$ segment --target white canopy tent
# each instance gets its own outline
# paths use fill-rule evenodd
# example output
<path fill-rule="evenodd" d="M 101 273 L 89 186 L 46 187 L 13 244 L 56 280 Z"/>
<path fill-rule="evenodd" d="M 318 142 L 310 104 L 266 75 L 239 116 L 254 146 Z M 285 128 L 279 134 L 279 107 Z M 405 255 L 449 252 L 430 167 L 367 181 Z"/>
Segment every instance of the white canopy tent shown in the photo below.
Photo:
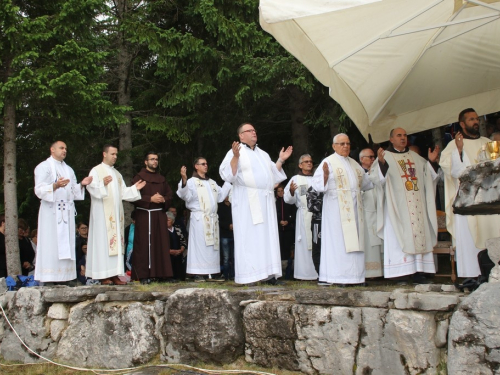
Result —
<path fill-rule="evenodd" d="M 367 139 L 369 133 L 375 142 L 387 141 L 390 129 L 403 126 L 409 134 L 456 122 L 458 114 L 463 108 L 474 107 L 480 115 L 500 111 L 500 0 L 325 0 L 260 0 L 260 22 L 262 27 L 309 69 L 322 84 L 330 88 L 330 96 L 337 101 Z"/>

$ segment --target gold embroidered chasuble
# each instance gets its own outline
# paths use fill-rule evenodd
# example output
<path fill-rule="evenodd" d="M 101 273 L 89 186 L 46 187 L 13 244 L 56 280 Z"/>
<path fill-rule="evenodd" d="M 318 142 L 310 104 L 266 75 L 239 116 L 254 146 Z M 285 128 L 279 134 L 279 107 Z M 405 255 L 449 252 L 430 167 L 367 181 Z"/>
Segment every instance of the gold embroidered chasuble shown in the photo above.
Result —
<path fill-rule="evenodd" d="M 365 244 L 364 233 L 364 219 L 362 201 L 360 192 L 364 174 L 364 170 L 352 159 L 348 157 L 344 159 L 348 162 L 356 179 L 356 186 L 351 186 L 348 173 L 349 173 L 340 159 L 333 154 L 327 159 L 332 167 L 335 181 L 341 222 L 345 245 L 345 249 L 346 253 L 364 251 Z M 356 207 L 357 212 L 355 210 L 352 194 L 354 191 L 357 201 Z M 356 213 L 357 213 L 358 223 L 356 221 Z"/>
<path fill-rule="evenodd" d="M 117 178 L 118 196 L 115 198 L 115 192 L 113 187 L 108 184 L 107 189 L 108 196 L 102 199 L 103 203 L 106 226 L 108 242 L 109 256 L 117 256 L 119 252 L 119 249 L 117 237 L 118 230 L 122 233 L 124 233 L 124 216 L 122 204 L 119 204 L 119 218 L 115 218 L 115 199 L 117 199 L 121 202 L 122 198 L 121 196 L 122 176 L 113 169 L 114 174 L 113 179 Z M 110 169 L 105 167 L 102 163 L 95 168 L 101 181 L 110 174 Z M 121 242 L 122 254 L 125 254 L 124 239 L 121 235 Z"/>
<path fill-rule="evenodd" d="M 193 177 L 197 192 L 199 204 L 203 214 L 204 237 L 206 246 L 214 246 L 214 250 L 219 250 L 219 224 L 217 212 L 218 192 L 218 188 L 214 181 L 210 179 L 207 181 L 210 186 L 210 190 L 208 190 L 202 180 L 196 177 Z M 212 202 L 216 205 L 214 214 L 213 211 Z M 212 194 L 214 200 L 211 200 L 209 194 Z"/>
<path fill-rule="evenodd" d="M 423 254 L 431 252 L 437 240 L 437 224 L 435 202 L 435 185 L 428 167 L 428 162 L 413 151 L 398 153 L 386 151 L 384 157 L 389 166 L 384 189 L 377 182 L 379 170 L 377 159 L 372 166 L 370 176 L 377 186 L 377 199 L 381 200 L 385 199 L 387 204 L 381 206 L 377 213 L 377 225 L 379 237 L 383 238 L 384 209 L 387 210 L 398 241 L 403 251 L 408 254 Z"/>

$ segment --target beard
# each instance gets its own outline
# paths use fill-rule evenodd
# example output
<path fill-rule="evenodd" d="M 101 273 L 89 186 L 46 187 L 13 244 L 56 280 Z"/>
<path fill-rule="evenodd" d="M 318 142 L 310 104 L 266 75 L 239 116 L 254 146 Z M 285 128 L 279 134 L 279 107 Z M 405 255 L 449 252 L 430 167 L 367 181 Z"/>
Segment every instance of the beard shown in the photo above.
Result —
<path fill-rule="evenodd" d="M 470 127 L 466 125 L 465 128 L 467 132 L 468 133 L 472 135 L 476 136 L 480 134 L 479 129 L 479 127 L 475 128 L 474 126 L 470 126 Z"/>

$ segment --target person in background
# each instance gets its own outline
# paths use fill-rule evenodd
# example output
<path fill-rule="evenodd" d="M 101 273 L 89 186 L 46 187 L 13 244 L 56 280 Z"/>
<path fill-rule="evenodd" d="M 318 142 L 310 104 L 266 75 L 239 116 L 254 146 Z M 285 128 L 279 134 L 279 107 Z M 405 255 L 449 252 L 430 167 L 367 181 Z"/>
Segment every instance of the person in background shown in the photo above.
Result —
<path fill-rule="evenodd" d="M 233 227 L 231 203 L 228 195 L 218 206 L 220 236 L 220 241 L 222 260 L 221 265 L 223 276 L 225 280 L 234 279 L 234 244 Z"/>
<path fill-rule="evenodd" d="M 172 212 L 166 212 L 167 220 L 167 228 L 169 236 L 170 242 L 170 247 L 169 251 L 171 260 L 174 279 L 184 281 L 186 280 L 186 274 L 187 242 L 180 227 L 175 225 L 174 226 L 175 218 Z"/>
<path fill-rule="evenodd" d="M 26 276 L 34 269 L 34 265 L 35 252 L 31 244 L 31 242 L 25 235 L 27 230 L 29 232 L 29 227 L 27 223 L 24 219 L 18 219 L 18 234 L 19 242 L 20 258 L 22 271 L 22 275 Z"/>
<path fill-rule="evenodd" d="M 134 209 L 131 213 L 131 217 L 132 223 L 125 227 L 124 234 L 125 248 L 126 250 L 124 256 L 125 272 L 132 270 L 132 263 L 133 249 L 135 229 L 135 220 L 136 212 Z"/>

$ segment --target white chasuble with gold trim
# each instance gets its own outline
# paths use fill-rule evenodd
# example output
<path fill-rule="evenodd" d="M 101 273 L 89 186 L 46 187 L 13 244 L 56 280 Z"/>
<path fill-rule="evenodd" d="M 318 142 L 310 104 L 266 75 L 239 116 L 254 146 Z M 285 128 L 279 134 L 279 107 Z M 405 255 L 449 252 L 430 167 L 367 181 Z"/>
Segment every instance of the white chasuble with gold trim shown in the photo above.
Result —
<path fill-rule="evenodd" d="M 122 204 L 119 205 L 119 214 L 118 223 L 115 214 L 115 192 L 111 182 L 107 187 L 107 197 L 102 197 L 108 241 L 109 256 L 118 256 L 120 247 L 118 241 L 118 231 L 124 234 L 124 216 Z M 106 168 L 102 163 L 95 168 L 101 181 L 110 174 L 110 168 Z M 122 184 L 121 176 L 113 173 L 113 179 L 118 178 L 118 195 L 117 199 L 121 202 L 122 198 L 120 193 Z M 124 239 L 120 235 L 122 254 L 125 254 Z"/>
<path fill-rule="evenodd" d="M 218 188 L 214 181 L 210 179 L 208 181 L 210 188 L 209 190 L 201 179 L 193 177 L 194 184 L 195 184 L 200 207 L 203 212 L 203 225 L 205 242 L 206 246 L 214 246 L 214 250 L 219 251 L 219 224 L 217 212 L 217 209 L 213 210 L 213 205 L 218 203 Z M 209 194 L 212 194 L 213 199 L 211 199 Z"/>

